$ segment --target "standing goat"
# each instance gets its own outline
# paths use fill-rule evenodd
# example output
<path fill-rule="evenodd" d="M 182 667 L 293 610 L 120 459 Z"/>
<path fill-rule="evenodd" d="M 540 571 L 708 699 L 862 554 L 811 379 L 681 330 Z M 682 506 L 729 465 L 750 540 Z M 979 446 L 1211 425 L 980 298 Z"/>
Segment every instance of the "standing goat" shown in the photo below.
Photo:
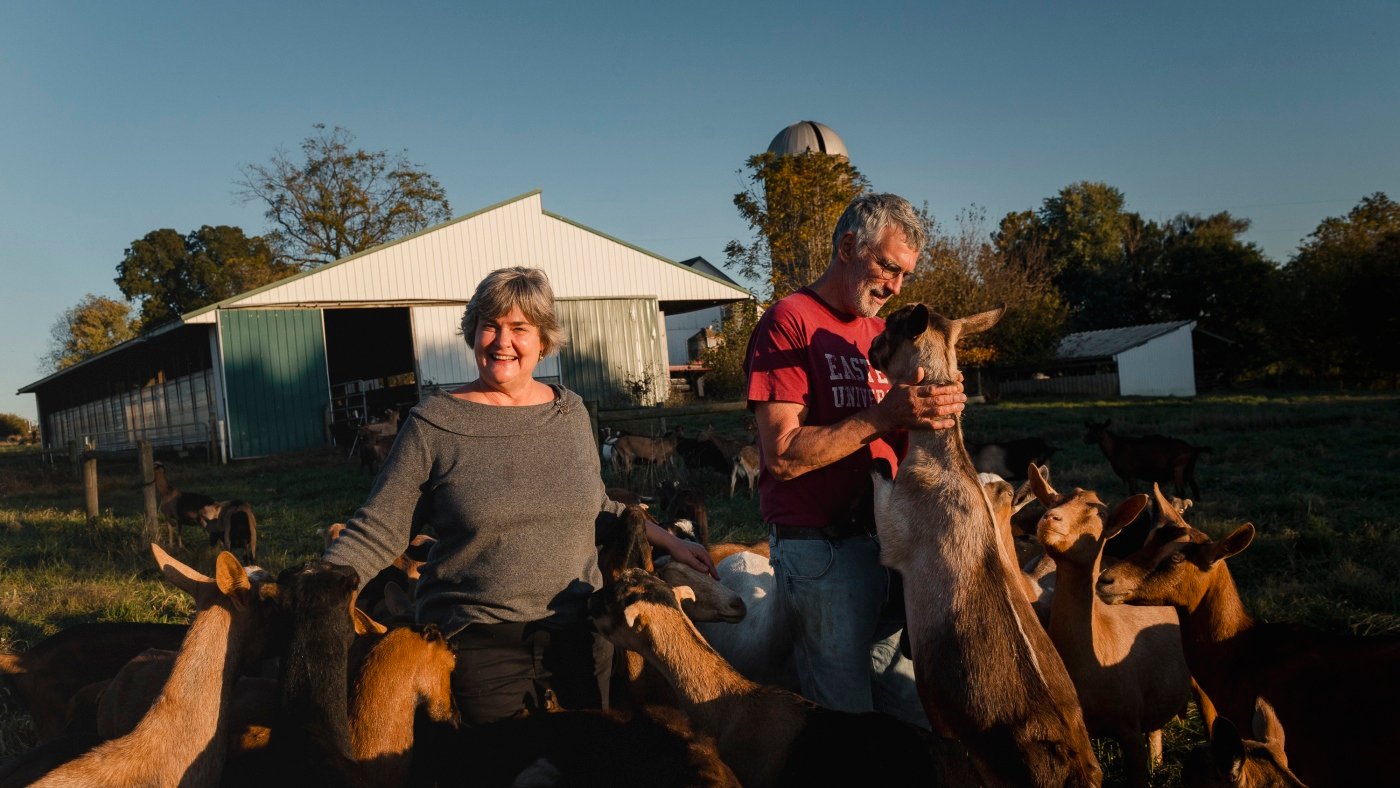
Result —
<path fill-rule="evenodd" d="M 1189 485 L 1195 499 L 1200 500 L 1200 493 L 1195 478 L 1195 467 L 1200 455 L 1211 452 L 1213 448 L 1206 446 L 1198 447 L 1179 439 L 1160 435 L 1132 436 L 1116 434 L 1109 430 L 1110 419 L 1099 423 L 1086 420 L 1084 443 L 1098 445 L 1116 473 L 1123 481 L 1130 495 L 1135 493 L 1136 481 L 1172 483 L 1177 496 L 1185 496 L 1184 488 Z"/>
<path fill-rule="evenodd" d="M 1090 734 L 1112 738 L 1122 746 L 1130 785 L 1147 786 L 1153 760 L 1161 759 L 1161 730 L 1168 721 L 1184 711 L 1190 694 L 1190 678 L 1175 611 L 1169 607 L 1111 606 L 1097 599 L 1094 588 L 1105 544 L 1147 507 L 1146 495 L 1132 496 L 1110 513 L 1094 492 L 1076 488 L 1071 494 L 1060 494 L 1043 478 L 1037 466 L 1030 465 L 1028 478 L 1037 498 L 1047 508 L 1038 525 L 1038 537 L 1055 564 L 1057 579 L 1051 607 L 1049 633 L 1073 680 Z M 1144 749 L 1143 734 L 1150 736 L 1151 748 Z"/>
<path fill-rule="evenodd" d="M 216 502 L 212 497 L 199 493 L 179 491 L 169 483 L 163 462 L 154 462 L 154 478 L 160 511 L 167 525 L 168 543 L 183 546 L 181 525 L 203 525 L 200 513 L 203 508 Z"/>
<path fill-rule="evenodd" d="M 909 432 L 908 450 L 894 479 L 886 462 L 872 469 L 875 519 L 883 564 L 897 570 L 903 579 L 908 636 L 919 695 L 934 730 L 960 740 L 971 751 L 986 784 L 1096 785 L 1102 780 L 1070 677 L 1028 601 L 1013 556 L 1003 551 L 992 508 L 965 448 L 960 428 Z M 1002 308 L 951 321 L 918 302 L 895 311 L 871 346 L 870 363 L 898 383 L 945 383 L 957 379 L 956 344 L 959 338 L 990 329 L 1002 315 Z"/>
<path fill-rule="evenodd" d="M 667 465 L 674 465 L 673 456 L 683 432 L 680 427 L 666 432 L 661 438 L 652 438 L 636 435 L 623 435 L 617 439 L 614 448 L 620 461 L 623 474 L 630 478 L 633 465 L 639 461 L 646 461 L 654 466 Z"/>
<path fill-rule="evenodd" d="M 1254 540 L 1254 526 L 1248 522 L 1218 541 L 1189 525 L 1165 502 L 1161 508 L 1175 521 L 1154 530 L 1142 550 L 1102 572 L 1096 586 L 1099 597 L 1111 603 L 1174 606 L 1181 622 L 1184 650 L 1192 676 L 1208 699 L 1200 704 L 1207 727 L 1214 725 L 1217 715 L 1237 720 L 1251 718 L 1257 697 L 1266 697 L 1289 732 L 1289 763 L 1297 776 L 1312 786 L 1369 784 L 1392 770 L 1395 753 L 1400 751 L 1400 728 L 1393 719 L 1400 700 L 1400 637 L 1389 635 L 1367 637 L 1329 633 L 1286 623 L 1256 623 L 1246 612 L 1225 560 L 1243 551 Z"/>
<path fill-rule="evenodd" d="M 208 533 L 210 546 L 221 546 L 223 550 L 231 552 L 239 548 L 243 548 L 245 557 L 244 564 L 256 564 L 257 534 L 256 518 L 251 505 L 248 501 L 235 499 L 215 502 L 200 509 L 200 519 L 203 526 Z"/>

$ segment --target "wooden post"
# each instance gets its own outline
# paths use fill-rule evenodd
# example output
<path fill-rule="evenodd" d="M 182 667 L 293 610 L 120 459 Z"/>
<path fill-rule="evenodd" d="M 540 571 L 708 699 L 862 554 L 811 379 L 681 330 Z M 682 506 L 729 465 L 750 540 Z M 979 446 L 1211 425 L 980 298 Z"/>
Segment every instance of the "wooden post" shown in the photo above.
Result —
<path fill-rule="evenodd" d="M 82 479 L 82 461 L 80 445 L 76 439 L 70 439 L 67 445 L 69 458 L 75 478 Z"/>
<path fill-rule="evenodd" d="M 148 541 L 156 542 L 160 540 L 158 498 L 155 483 L 153 452 L 151 443 L 147 440 L 142 440 L 138 442 L 139 458 L 139 465 L 142 481 L 142 487 L 144 503 L 144 532 Z"/>
<path fill-rule="evenodd" d="M 94 454 L 86 453 L 83 462 L 83 476 L 87 519 L 91 523 L 98 518 L 99 501 L 98 492 L 97 461 Z"/>

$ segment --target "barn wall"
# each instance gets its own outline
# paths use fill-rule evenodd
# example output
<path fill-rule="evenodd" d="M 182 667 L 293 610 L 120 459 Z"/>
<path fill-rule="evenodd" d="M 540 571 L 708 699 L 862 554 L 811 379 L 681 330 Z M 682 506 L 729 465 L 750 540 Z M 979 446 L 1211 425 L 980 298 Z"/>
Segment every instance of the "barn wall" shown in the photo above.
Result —
<path fill-rule="evenodd" d="M 1120 391 L 1123 396 L 1179 396 L 1194 397 L 1196 393 L 1192 336 L 1193 324 L 1188 324 L 1170 333 L 1154 339 L 1140 346 L 1121 353 L 1117 356 Z"/>
<path fill-rule="evenodd" d="M 586 400 L 609 404 L 627 404 L 629 399 L 626 393 L 629 383 L 646 384 L 641 392 L 640 404 L 651 405 L 665 400 L 669 386 L 664 345 L 662 340 L 657 301 L 653 298 L 560 300 L 556 305 L 561 322 L 569 333 L 570 341 L 560 354 L 560 377 L 563 383 Z"/>

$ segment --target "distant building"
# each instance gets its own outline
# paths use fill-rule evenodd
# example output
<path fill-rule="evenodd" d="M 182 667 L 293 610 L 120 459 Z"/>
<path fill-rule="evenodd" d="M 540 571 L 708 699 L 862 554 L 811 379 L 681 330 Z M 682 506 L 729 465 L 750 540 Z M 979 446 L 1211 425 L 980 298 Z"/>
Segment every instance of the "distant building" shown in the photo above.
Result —
<path fill-rule="evenodd" d="M 697 336 L 706 329 L 719 329 L 722 322 L 722 305 L 679 314 L 667 315 L 666 323 L 668 364 L 672 366 L 685 365 L 699 360 Z M 696 271 L 731 284 L 738 289 L 742 287 L 719 268 L 710 263 L 703 257 L 694 257 L 680 262 Z"/>
<path fill-rule="evenodd" d="M 380 246 L 193 311 L 106 352 L 19 389 L 36 396 L 43 443 L 49 447 L 87 438 L 100 449 L 125 450 L 144 439 L 163 447 L 205 447 L 217 458 L 245 458 L 324 446 L 360 422 L 378 418 L 388 408 L 405 408 L 433 389 L 454 387 L 476 377 L 475 359 L 458 331 L 464 307 L 483 276 L 493 269 L 515 265 L 540 267 L 549 275 L 570 341 L 563 351 L 540 362 L 537 377 L 562 382 L 587 399 L 606 403 L 645 379 L 644 405 L 666 399 L 668 318 L 751 298 L 749 293 L 726 277 L 667 259 L 543 209 L 540 192 L 534 191 Z"/>
<path fill-rule="evenodd" d="M 1030 380 L 1003 381 L 998 387 L 1002 396 L 1022 393 L 1045 394 L 1086 394 L 1132 396 L 1173 396 L 1192 397 L 1197 394 L 1193 342 L 1194 319 L 1141 325 L 1071 334 L 1060 340 L 1055 361 Z"/>
<path fill-rule="evenodd" d="M 845 143 L 837 133 L 824 124 L 809 120 L 804 120 L 786 127 L 773 138 L 767 150 L 780 156 L 793 155 L 801 155 L 808 152 L 839 156 L 850 159 Z"/>

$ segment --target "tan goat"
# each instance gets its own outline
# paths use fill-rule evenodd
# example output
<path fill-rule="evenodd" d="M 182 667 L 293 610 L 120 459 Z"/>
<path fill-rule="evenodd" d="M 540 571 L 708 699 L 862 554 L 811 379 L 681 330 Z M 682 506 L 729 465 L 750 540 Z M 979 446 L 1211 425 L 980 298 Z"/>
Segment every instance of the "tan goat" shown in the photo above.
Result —
<path fill-rule="evenodd" d="M 636 435 L 624 435 L 618 438 L 613 448 L 621 464 L 623 475 L 630 477 L 633 466 L 639 460 L 647 461 L 656 466 L 673 463 L 673 456 L 683 432 L 678 428 L 667 432 L 661 438 L 652 438 Z"/>
<path fill-rule="evenodd" d="M 1102 780 L 1071 680 L 1047 633 L 1039 626 L 1012 556 L 1003 549 L 990 503 L 972 465 L 959 429 L 911 431 L 897 478 L 891 479 L 889 465 L 879 462 L 873 472 L 875 521 L 881 544 L 881 561 L 903 576 L 908 636 L 919 695 L 934 730 L 962 741 L 974 756 L 985 783 L 997 785 L 1096 785 Z M 1001 308 L 951 321 L 919 303 L 893 312 L 871 349 L 871 364 L 898 383 L 945 383 L 958 377 L 955 346 L 960 337 L 987 330 L 1002 316 Z"/>
<path fill-rule="evenodd" d="M 1246 613 L 1225 559 L 1242 552 L 1254 539 L 1254 526 L 1248 522 L 1218 541 L 1189 525 L 1177 513 L 1174 524 L 1157 528 L 1140 551 L 1102 572 L 1096 588 L 1101 599 L 1114 603 L 1174 606 L 1181 621 L 1185 653 L 1191 673 L 1209 699 L 1202 707 L 1208 726 L 1216 714 L 1233 719 L 1251 718 L 1257 697 L 1267 697 L 1289 734 L 1290 768 L 1310 786 L 1370 784 L 1393 769 L 1395 753 L 1400 752 L 1400 728 L 1393 720 L 1400 698 L 1400 636 L 1386 635 L 1365 637 L 1326 632 L 1288 623 L 1257 623 Z M 1163 506 L 1170 517 L 1175 509 Z"/>
<path fill-rule="evenodd" d="M 1305 788 L 1304 784 L 1289 770 L 1287 756 L 1284 750 L 1284 730 L 1270 704 L 1260 697 L 1257 702 L 1252 723 L 1255 740 L 1244 740 L 1231 721 L 1223 717 L 1218 718 L 1210 733 L 1210 741 L 1193 749 L 1185 761 L 1182 778 L 1183 785 L 1190 788 Z"/>
<path fill-rule="evenodd" d="M 740 448 L 733 459 L 733 465 L 731 473 L 730 498 L 734 497 L 737 481 L 741 473 L 747 481 L 749 497 L 753 497 L 760 470 L 760 459 L 759 450 L 756 445 L 750 444 Z"/>
<path fill-rule="evenodd" d="M 157 544 L 150 545 L 166 580 L 194 596 L 197 612 L 161 695 L 131 734 L 107 742 L 47 774 L 36 786 L 144 785 L 149 786 L 210 785 L 218 784 L 226 755 L 225 730 L 237 666 L 260 639 L 263 622 L 257 593 L 239 561 L 227 551 L 217 555 L 215 579 L 208 578 L 170 557 Z"/>
<path fill-rule="evenodd" d="M 1185 710 L 1190 694 L 1190 679 L 1175 611 L 1171 607 L 1111 606 L 1097 599 L 1094 588 L 1105 543 L 1147 508 L 1147 496 L 1135 494 L 1110 513 L 1094 492 L 1076 488 L 1071 494 L 1060 494 L 1046 482 L 1037 466 L 1029 466 L 1029 483 L 1045 510 L 1038 527 L 1038 537 L 1055 564 L 1057 579 L 1051 607 L 1049 633 L 1073 680 L 1090 735 L 1110 737 L 1122 746 L 1128 779 L 1132 785 L 1147 786 L 1153 762 L 1161 760 L 1161 727 Z M 1143 734 L 1148 734 L 1151 748 L 1144 748 Z"/>
<path fill-rule="evenodd" d="M 664 675 L 696 729 L 714 739 L 720 755 L 746 788 L 764 788 L 775 785 L 825 785 L 902 784 L 912 779 L 932 784 L 962 785 L 976 782 L 966 754 L 954 743 L 883 714 L 840 712 L 824 708 L 789 691 L 757 684 L 739 674 L 707 644 L 681 609 L 680 601 L 690 596 L 689 588 L 673 588 L 643 570 L 629 569 L 614 583 L 590 597 L 589 610 L 599 631 L 620 648 L 636 651 Z"/>

